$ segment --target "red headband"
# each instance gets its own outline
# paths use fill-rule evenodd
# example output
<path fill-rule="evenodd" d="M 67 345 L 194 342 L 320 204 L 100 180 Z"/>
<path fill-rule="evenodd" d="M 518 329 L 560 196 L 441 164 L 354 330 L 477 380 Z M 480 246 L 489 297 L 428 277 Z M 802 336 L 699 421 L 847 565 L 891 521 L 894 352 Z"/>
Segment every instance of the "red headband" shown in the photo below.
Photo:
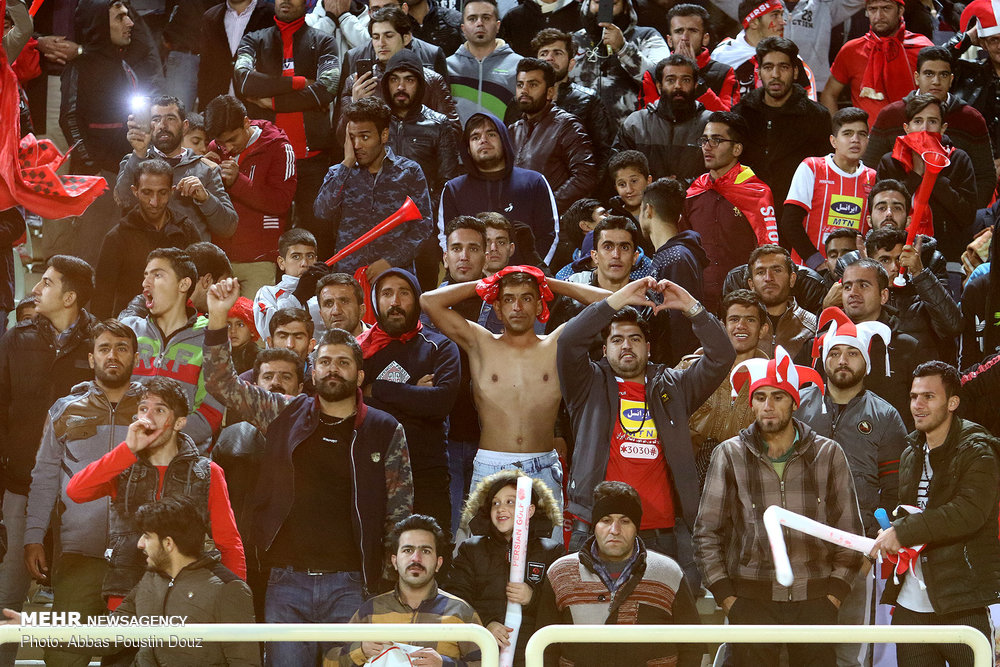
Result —
<path fill-rule="evenodd" d="M 481 279 L 477 284 L 476 289 L 477 294 L 488 304 L 493 304 L 498 297 L 501 278 L 512 273 L 525 273 L 530 275 L 536 280 L 542 302 L 542 309 L 537 318 L 540 322 L 546 322 L 549 318 L 548 302 L 554 300 L 554 295 L 548 285 L 544 272 L 533 266 L 519 265 L 505 267 L 497 272 L 493 276 Z"/>
<path fill-rule="evenodd" d="M 767 1 L 759 5 L 754 9 L 743 19 L 742 24 L 743 28 L 746 29 L 751 21 L 770 12 L 778 10 L 784 11 L 783 4 L 778 0 L 767 0 Z"/>

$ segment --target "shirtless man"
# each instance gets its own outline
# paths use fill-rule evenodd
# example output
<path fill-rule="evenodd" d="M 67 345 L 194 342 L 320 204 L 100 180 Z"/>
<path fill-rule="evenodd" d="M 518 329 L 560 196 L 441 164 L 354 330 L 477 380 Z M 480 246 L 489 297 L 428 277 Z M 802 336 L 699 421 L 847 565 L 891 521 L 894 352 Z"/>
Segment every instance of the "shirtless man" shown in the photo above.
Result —
<path fill-rule="evenodd" d="M 468 354 L 471 370 L 473 394 L 481 424 L 479 448 L 475 458 L 471 488 L 475 488 L 484 477 L 500 470 L 516 467 L 548 484 L 557 499 L 562 499 L 562 471 L 555 448 L 554 427 L 561 398 L 556 362 L 556 343 L 564 328 L 560 326 L 547 336 L 534 334 L 534 322 L 547 308 L 535 273 L 542 275 L 535 267 L 508 267 L 497 273 L 494 309 L 504 326 L 503 334 L 494 334 L 452 310 L 452 306 L 477 294 L 477 285 L 494 284 L 487 280 L 446 286 L 421 295 L 421 307 L 438 329 L 456 343 Z M 610 292 L 586 284 L 570 283 L 549 278 L 545 281 L 552 292 L 588 304 L 604 299 Z"/>

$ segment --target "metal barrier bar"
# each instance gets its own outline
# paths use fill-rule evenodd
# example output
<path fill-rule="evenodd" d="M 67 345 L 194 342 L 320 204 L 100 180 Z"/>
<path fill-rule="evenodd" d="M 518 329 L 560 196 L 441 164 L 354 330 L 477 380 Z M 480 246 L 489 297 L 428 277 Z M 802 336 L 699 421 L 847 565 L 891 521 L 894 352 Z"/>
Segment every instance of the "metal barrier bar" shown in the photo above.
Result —
<path fill-rule="evenodd" d="M 0 625 L 0 644 L 21 642 L 31 638 L 66 642 L 73 637 L 112 640 L 119 638 L 131 639 L 198 640 L 205 642 L 318 641 L 330 642 L 383 641 L 467 641 L 477 644 L 482 654 L 482 667 L 499 667 L 499 652 L 496 640 L 491 633 L 482 626 L 471 624 L 276 624 L 257 624 L 191 624 L 183 626 L 95 626 L 91 625 L 69 626 L 38 626 Z"/>
<path fill-rule="evenodd" d="M 716 643 L 721 642 L 734 643 L 961 643 L 971 647 L 974 658 L 974 667 L 994 667 L 994 658 L 991 643 L 982 633 L 968 626 L 881 626 L 817 625 L 813 626 L 737 625 L 554 625 L 538 629 L 529 640 L 526 647 L 526 667 L 542 667 L 544 650 L 549 644 L 564 643 Z"/>

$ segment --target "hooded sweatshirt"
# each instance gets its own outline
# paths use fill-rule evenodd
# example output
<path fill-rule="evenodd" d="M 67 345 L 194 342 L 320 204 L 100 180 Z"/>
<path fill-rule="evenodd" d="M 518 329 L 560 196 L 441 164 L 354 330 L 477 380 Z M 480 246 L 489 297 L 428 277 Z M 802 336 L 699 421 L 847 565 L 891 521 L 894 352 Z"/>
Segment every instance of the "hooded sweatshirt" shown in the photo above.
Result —
<path fill-rule="evenodd" d="M 439 205 L 441 191 L 446 181 L 460 173 L 458 145 L 460 130 L 446 115 L 430 108 L 424 103 L 427 90 L 426 69 L 414 52 L 405 48 L 391 57 L 380 82 L 383 100 L 392 100 L 389 90 L 388 75 L 396 71 L 405 71 L 416 76 L 418 86 L 413 98 L 410 112 L 402 118 L 393 113 L 390 122 L 389 145 L 396 154 L 409 158 L 418 163 L 423 169 L 434 205 Z"/>
<path fill-rule="evenodd" d="M 475 58 L 470 52 L 467 44 L 463 44 L 454 54 L 447 58 L 448 71 L 452 94 L 456 102 L 461 122 L 464 128 L 471 116 L 476 113 L 487 112 L 503 119 L 513 103 L 516 80 L 516 67 L 521 58 L 512 48 L 501 40 L 497 40 L 497 47 L 481 61 Z"/>
<path fill-rule="evenodd" d="M 460 360 L 458 346 L 446 337 L 422 325 L 408 341 L 394 340 L 364 360 L 365 383 L 371 387 L 371 395 L 366 402 L 372 407 L 388 412 L 403 425 L 413 472 L 448 466 L 445 442 L 447 418 L 451 412 L 458 393 L 460 381 Z M 397 276 L 407 281 L 413 290 L 413 306 L 419 319 L 419 299 L 421 292 L 418 281 L 410 272 L 400 269 L 391 269 L 384 272 L 373 282 L 371 300 L 376 306 L 376 316 L 381 324 L 385 314 L 378 311 L 377 292 L 380 284 L 389 276 Z M 418 381 L 426 375 L 433 375 L 433 386 L 418 386 Z"/>
<path fill-rule="evenodd" d="M 690 230 L 686 230 L 677 234 L 657 249 L 652 258 L 653 277 L 657 280 L 667 279 L 683 287 L 698 301 L 702 301 L 704 293 L 702 273 L 710 263 L 702 244 L 700 233 Z M 665 320 L 665 326 L 655 326 L 651 360 L 655 363 L 662 363 L 672 366 L 676 365 L 684 355 L 693 353 L 699 346 L 699 340 L 693 333 L 689 319 L 677 310 L 665 310 L 655 315 L 654 319 Z"/>
<path fill-rule="evenodd" d="M 70 155 L 73 172 L 97 174 L 101 170 L 115 172 L 121 157 L 132 150 L 126 136 L 125 122 L 130 111 L 132 96 L 150 93 L 141 88 L 137 74 L 125 60 L 125 50 L 112 44 L 110 40 L 110 24 L 107 0 L 80 0 L 77 5 L 76 22 L 79 42 L 83 48 L 83 54 L 69 62 L 63 71 L 61 79 L 60 127 L 70 143 L 77 145 Z M 130 8 L 130 16 L 136 16 Z"/>
<path fill-rule="evenodd" d="M 460 147 L 462 159 L 467 168 L 467 174 L 454 178 L 446 183 L 442 194 L 438 219 L 438 232 L 441 248 L 446 248 L 444 229 L 447 222 L 459 215 L 475 215 L 484 211 L 499 212 L 510 221 L 523 223 L 532 230 L 535 240 L 535 248 L 546 263 L 550 262 L 555 251 L 559 229 L 559 216 L 554 196 L 545 178 L 537 172 L 514 166 L 514 151 L 506 128 L 499 118 L 489 113 L 475 113 L 473 117 L 484 116 L 494 124 L 501 138 L 505 160 L 504 171 L 487 174 L 479 171 L 469 150 L 468 129 Z"/>
<path fill-rule="evenodd" d="M 239 167 L 238 177 L 228 191 L 238 218 L 236 233 L 229 237 L 213 234 L 212 241 L 224 250 L 232 263 L 274 261 L 280 235 L 286 227 L 297 184 L 296 163 L 294 150 L 285 132 L 273 123 L 263 120 L 251 121 L 251 131 L 255 135 L 245 149 L 237 155 L 231 157 L 213 140 L 208 149 L 216 152 L 222 157 L 235 159 Z"/>

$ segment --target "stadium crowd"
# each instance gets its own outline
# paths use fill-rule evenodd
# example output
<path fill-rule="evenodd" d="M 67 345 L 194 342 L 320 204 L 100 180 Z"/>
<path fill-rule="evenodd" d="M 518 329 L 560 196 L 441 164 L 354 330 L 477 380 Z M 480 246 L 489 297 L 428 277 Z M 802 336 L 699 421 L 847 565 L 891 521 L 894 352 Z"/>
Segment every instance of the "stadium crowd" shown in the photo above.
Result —
<path fill-rule="evenodd" d="M 6 547 L 0 566 L 0 601 L 7 623 L 22 623 L 30 590 L 48 589 L 52 611 L 118 618 L 182 615 L 188 623 L 471 623 L 483 625 L 520 666 L 533 631 L 552 624 L 819 624 L 968 625 L 994 639 L 990 605 L 1000 604 L 1000 271 L 992 271 L 992 238 L 1000 221 L 1000 5 L 988 0 L 581 0 L 35 0 L 0 0 L 5 16 L 0 75 L 3 198 L 29 181 L 38 198 L 54 197 L 52 184 L 105 186 L 85 209 L 59 218 L 22 205 L 0 210 L 0 475 Z M 383 641 L 46 646 L 47 665 L 277 665 L 479 665 L 480 648 L 462 640 L 402 644 Z M 756 644 L 709 647 L 682 643 L 555 645 L 546 652 L 546 665 L 971 666 L 971 648 L 949 644 Z M 859 537 L 858 549 L 785 528 L 792 583 L 781 583 L 763 512 L 773 505 Z M 69 156 L 58 174 L 34 170 L 33 133 Z M 531 478 L 528 541 L 514 541 L 517 480 Z M 14 664 L 19 646 L 3 644 L 0 667 Z M 511 575 L 512 548 L 526 564 L 522 579 Z M 508 605 L 522 608 L 520 624 L 507 626 Z"/>

